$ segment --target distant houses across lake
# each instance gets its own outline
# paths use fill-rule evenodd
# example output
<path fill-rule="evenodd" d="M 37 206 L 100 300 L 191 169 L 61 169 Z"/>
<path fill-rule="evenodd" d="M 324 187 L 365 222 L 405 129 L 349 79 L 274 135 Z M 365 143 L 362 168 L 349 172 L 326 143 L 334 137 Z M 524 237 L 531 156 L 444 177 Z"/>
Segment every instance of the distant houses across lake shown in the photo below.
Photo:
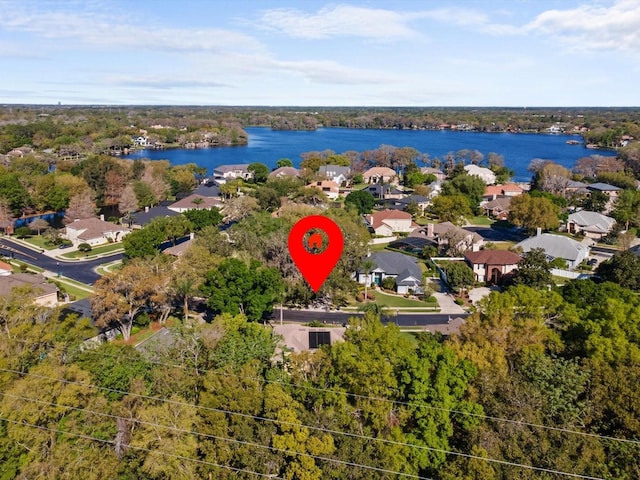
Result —
<path fill-rule="evenodd" d="M 222 165 L 238 165 L 259 162 L 274 170 L 278 159 L 289 158 L 297 168 L 301 161 L 300 153 L 331 150 L 337 153 L 352 151 L 362 152 L 376 149 L 383 145 L 398 147 L 411 147 L 431 158 L 444 158 L 447 154 L 467 149 L 480 151 L 486 158 L 490 152 L 504 156 L 505 165 L 515 172 L 514 181 L 529 181 L 532 175 L 527 169 L 533 159 L 549 160 L 571 169 L 578 159 L 596 154 L 610 156 L 616 156 L 613 151 L 587 149 L 584 145 L 571 145 L 566 142 L 577 137 L 571 135 L 510 133 L 493 133 L 449 131 L 375 130 L 332 128 L 324 128 L 313 131 L 277 131 L 262 127 L 250 127 L 245 129 L 249 135 L 248 146 L 220 147 L 198 149 L 140 150 L 123 158 L 144 158 L 169 160 L 172 165 L 193 163 L 206 168 L 212 175 L 215 168 Z"/>

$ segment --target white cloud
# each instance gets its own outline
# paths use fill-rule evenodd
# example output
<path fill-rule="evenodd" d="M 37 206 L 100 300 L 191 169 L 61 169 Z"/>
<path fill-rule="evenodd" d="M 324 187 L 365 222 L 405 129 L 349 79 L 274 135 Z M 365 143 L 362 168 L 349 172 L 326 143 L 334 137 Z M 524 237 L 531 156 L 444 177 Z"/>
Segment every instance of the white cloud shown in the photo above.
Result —
<path fill-rule="evenodd" d="M 612 6 L 583 5 L 574 9 L 562 10 L 549 10 L 537 16 L 535 20 L 524 27 L 525 31 L 542 33 L 556 38 L 570 50 L 579 51 L 620 51 L 640 55 L 640 3 L 636 0 L 618 0 Z"/>
<path fill-rule="evenodd" d="M 321 9 L 316 13 L 307 13 L 294 9 L 278 9 L 266 11 L 260 16 L 260 22 L 264 28 L 275 30 L 295 38 L 314 39 L 325 39 L 333 37 L 360 37 L 375 40 L 403 40 L 420 37 L 420 33 L 408 26 L 414 16 L 396 12 L 391 10 L 366 8 L 348 5 L 338 5 Z"/>
<path fill-rule="evenodd" d="M 0 2 L 3 13 L 0 17 L 0 26 L 11 31 L 28 32 L 43 38 L 54 39 L 70 39 L 76 42 L 76 47 L 124 48 L 164 51 L 189 51 L 222 52 L 229 49 L 258 52 L 263 50 L 262 45 L 250 36 L 229 30 L 219 29 L 181 29 L 136 22 L 126 16 L 78 5 L 76 9 L 70 9 L 68 4 L 34 4 L 26 2 Z M 95 3 L 88 6 L 95 7 Z"/>

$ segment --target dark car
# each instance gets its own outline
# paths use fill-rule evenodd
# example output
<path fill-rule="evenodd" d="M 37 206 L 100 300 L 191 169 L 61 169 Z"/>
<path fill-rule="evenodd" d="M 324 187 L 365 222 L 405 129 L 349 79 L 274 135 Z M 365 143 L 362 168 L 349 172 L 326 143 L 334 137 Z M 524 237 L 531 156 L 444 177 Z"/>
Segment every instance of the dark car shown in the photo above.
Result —
<path fill-rule="evenodd" d="M 592 258 L 587 261 L 587 265 L 592 266 L 593 266 L 597 264 L 597 259 L 593 258 Z"/>

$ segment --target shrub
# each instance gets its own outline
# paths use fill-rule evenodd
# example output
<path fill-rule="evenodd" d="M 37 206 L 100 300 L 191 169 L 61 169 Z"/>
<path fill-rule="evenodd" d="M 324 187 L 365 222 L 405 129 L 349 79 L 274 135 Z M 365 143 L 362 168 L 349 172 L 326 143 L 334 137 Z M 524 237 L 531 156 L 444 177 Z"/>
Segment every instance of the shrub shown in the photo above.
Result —
<path fill-rule="evenodd" d="M 30 228 L 26 226 L 22 226 L 17 228 L 16 227 L 15 234 L 18 238 L 25 238 L 31 236 L 31 232 L 32 233 Z"/>
<path fill-rule="evenodd" d="M 141 313 L 135 317 L 135 325 L 139 326 L 140 328 L 144 328 L 148 326 L 151 322 L 151 319 L 148 314 L 149 313 L 143 312 Z"/>
<path fill-rule="evenodd" d="M 455 301 L 456 304 L 462 306 L 464 304 L 464 300 L 460 298 L 456 298 Z"/>
<path fill-rule="evenodd" d="M 395 290 L 395 278 L 391 277 L 387 277 L 383 279 L 381 283 L 381 287 L 387 290 Z"/>
<path fill-rule="evenodd" d="M 88 243 L 82 243 L 78 245 L 78 250 L 82 252 L 90 252 L 92 248 Z"/>

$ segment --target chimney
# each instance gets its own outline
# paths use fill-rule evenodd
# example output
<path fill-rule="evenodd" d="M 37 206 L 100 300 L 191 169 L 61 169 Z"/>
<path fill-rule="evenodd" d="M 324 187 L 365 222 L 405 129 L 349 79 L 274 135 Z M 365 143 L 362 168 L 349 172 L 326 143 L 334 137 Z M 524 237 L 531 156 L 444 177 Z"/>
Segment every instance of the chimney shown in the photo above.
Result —
<path fill-rule="evenodd" d="M 104 214 L 100 214 L 100 217 L 99 217 L 101 221 L 104 221 L 105 217 L 104 219 Z"/>
<path fill-rule="evenodd" d="M 429 223 L 427 226 L 427 237 L 432 238 L 434 237 L 434 225 L 433 223 Z"/>
<path fill-rule="evenodd" d="M 190 240 L 194 240 L 195 236 L 194 232 L 190 232 L 189 236 Z"/>
<path fill-rule="evenodd" d="M 541 227 L 537 227 L 536 232 L 536 236 L 540 236 L 542 232 Z"/>
<path fill-rule="evenodd" d="M 149 206 L 145 206 L 145 212 L 149 212 Z"/>

